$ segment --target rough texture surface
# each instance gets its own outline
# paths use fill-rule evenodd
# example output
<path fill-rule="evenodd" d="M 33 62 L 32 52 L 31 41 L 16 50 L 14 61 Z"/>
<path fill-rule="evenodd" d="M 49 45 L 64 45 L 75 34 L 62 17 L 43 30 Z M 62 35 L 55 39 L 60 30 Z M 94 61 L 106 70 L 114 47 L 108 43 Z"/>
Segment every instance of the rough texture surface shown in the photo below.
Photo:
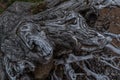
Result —
<path fill-rule="evenodd" d="M 0 62 L 1 60 L 0 71 L 1 71 L 0 76 L 1 80 L 58 80 L 111 80 L 116 79 L 114 80 L 119 80 L 120 70 L 120 56 L 119 58 L 120 52 L 119 45 L 115 45 L 116 41 L 120 44 L 120 36 L 119 32 L 113 32 L 112 26 L 119 27 L 119 22 L 116 22 L 119 17 L 118 13 L 114 14 L 113 11 L 117 11 L 119 8 L 115 5 L 119 6 L 119 0 L 113 0 L 115 1 L 109 0 L 105 1 L 97 0 L 99 1 L 93 0 L 52 0 L 45 0 L 46 8 L 40 12 L 36 14 L 31 14 L 31 7 L 36 4 L 30 3 L 20 2 L 16 2 L 7 9 L 0 17 L 0 45 L 1 57 Z M 114 16 L 118 16 L 115 19 Z M 115 22 L 113 24 L 113 19 Z"/>

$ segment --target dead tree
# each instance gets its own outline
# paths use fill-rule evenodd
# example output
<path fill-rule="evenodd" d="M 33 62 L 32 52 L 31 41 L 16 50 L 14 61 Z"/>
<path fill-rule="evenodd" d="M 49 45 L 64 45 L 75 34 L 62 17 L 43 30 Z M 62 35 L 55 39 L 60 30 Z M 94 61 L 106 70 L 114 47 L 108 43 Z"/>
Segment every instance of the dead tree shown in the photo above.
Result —
<path fill-rule="evenodd" d="M 120 34 L 116 34 L 106 31 L 98 31 L 95 27 L 91 27 L 89 22 L 94 19 L 88 18 L 94 14 L 95 19 L 93 22 L 93 26 L 99 14 L 99 10 L 108 7 L 115 6 L 119 6 L 119 1 L 115 0 L 106 0 L 108 1 L 101 0 L 95 1 L 97 0 L 47 0 L 43 3 L 47 4 L 45 10 L 36 14 L 31 14 L 30 9 L 31 11 L 31 6 L 37 5 L 33 3 L 16 2 L 5 11 L 0 17 L 0 50 L 2 54 L 1 57 L 1 63 L 0 67 L 1 71 L 1 80 L 31 80 L 36 79 L 34 71 L 40 66 L 51 63 L 53 65 L 48 72 L 48 75 L 39 79 L 60 80 L 97 80 L 107 80 L 114 79 L 110 72 L 118 76 L 115 76 L 116 80 L 120 79 L 119 78 L 120 70 L 120 61 L 119 57 L 120 53 L 120 49 L 111 44 L 113 39 L 120 40 Z"/>

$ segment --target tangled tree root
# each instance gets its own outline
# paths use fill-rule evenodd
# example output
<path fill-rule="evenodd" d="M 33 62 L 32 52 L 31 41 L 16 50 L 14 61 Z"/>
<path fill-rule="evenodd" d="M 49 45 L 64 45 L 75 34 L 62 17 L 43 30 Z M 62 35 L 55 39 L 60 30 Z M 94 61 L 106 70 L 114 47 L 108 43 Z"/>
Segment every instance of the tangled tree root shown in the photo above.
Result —
<path fill-rule="evenodd" d="M 0 80 L 37 80 L 35 72 L 37 68 L 42 66 L 47 64 L 51 65 L 48 72 L 47 70 L 44 77 L 41 73 L 39 79 L 50 80 L 111 80 L 116 79 L 114 80 L 119 80 L 120 70 L 120 47 L 113 44 L 113 40 L 120 42 L 120 34 L 111 33 L 107 30 L 98 30 L 97 25 L 95 24 L 100 14 L 99 11 L 105 8 L 116 8 L 120 6 L 120 0 L 45 0 L 46 6 L 45 4 L 45 9 L 35 14 L 30 13 L 31 6 L 35 5 L 34 3 L 30 3 L 18 2 L 15 3 L 6 10 L 0 17 L 0 50 L 2 54 L 1 57 L 1 64 L 0 68 L 1 72 Z M 107 25 L 103 25 L 105 26 L 110 27 Z"/>

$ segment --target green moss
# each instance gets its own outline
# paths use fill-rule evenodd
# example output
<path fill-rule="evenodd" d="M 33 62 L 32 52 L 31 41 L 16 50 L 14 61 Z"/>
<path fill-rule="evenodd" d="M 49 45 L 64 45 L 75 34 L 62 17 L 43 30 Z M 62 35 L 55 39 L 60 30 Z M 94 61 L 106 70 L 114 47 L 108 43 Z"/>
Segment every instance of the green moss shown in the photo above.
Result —
<path fill-rule="evenodd" d="M 0 0 L 0 3 L 4 4 L 5 6 L 6 4 L 6 8 L 16 1 L 20 1 L 27 2 L 39 3 L 45 0 Z M 6 9 L 4 9 L 0 7 L 0 13 L 1 13 Z"/>
<path fill-rule="evenodd" d="M 3 8 L 0 8 L 0 13 L 1 13 L 5 10 Z"/>
<path fill-rule="evenodd" d="M 34 14 L 41 12 L 47 9 L 46 5 L 47 5 L 44 1 L 40 1 L 42 2 L 37 3 L 31 7 L 31 12 Z"/>

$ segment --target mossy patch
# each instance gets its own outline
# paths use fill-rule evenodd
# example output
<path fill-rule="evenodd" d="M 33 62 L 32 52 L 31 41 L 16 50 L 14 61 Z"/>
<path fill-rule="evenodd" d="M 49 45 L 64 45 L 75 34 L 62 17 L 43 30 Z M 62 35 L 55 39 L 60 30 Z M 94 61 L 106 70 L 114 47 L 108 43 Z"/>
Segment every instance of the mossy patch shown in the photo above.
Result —
<path fill-rule="evenodd" d="M 0 8 L 0 13 L 1 13 L 5 10 L 3 8 Z"/>
<path fill-rule="evenodd" d="M 46 5 L 47 7 L 47 5 L 44 1 L 40 1 L 42 2 L 37 3 L 31 7 L 31 12 L 32 14 L 36 14 L 43 11 L 47 9 Z"/>
<path fill-rule="evenodd" d="M 0 0 L 0 3 L 6 6 L 6 8 L 16 1 L 27 2 L 40 3 L 44 1 L 45 0 Z M 5 8 L 0 7 L 0 13 L 2 13 L 5 9 Z M 35 11 L 37 10 L 33 10 L 33 12 Z M 35 6 L 35 8 L 36 8 L 36 7 Z"/>

